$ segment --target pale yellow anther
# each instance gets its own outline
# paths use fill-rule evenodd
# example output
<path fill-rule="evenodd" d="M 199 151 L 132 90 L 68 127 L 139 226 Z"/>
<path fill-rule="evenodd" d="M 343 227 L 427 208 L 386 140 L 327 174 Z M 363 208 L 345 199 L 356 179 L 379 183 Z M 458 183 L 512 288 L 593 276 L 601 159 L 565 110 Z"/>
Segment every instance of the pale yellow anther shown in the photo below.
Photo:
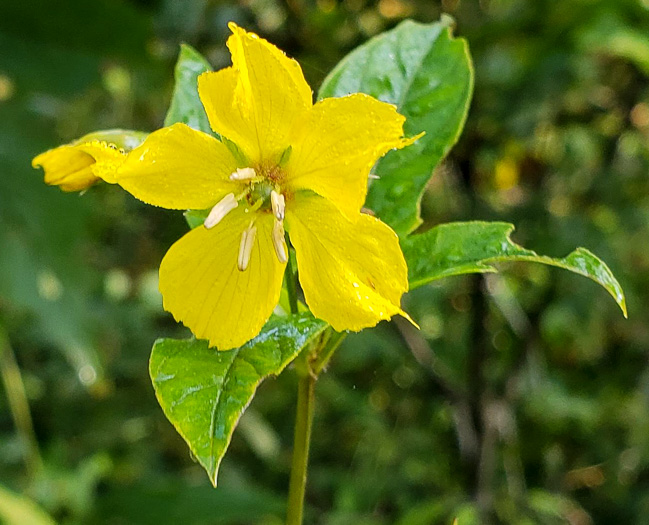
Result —
<path fill-rule="evenodd" d="M 279 220 L 275 220 L 272 232 L 272 240 L 276 255 L 278 259 L 281 264 L 285 264 L 288 260 L 288 255 L 283 224 L 283 221 Z"/>
<path fill-rule="evenodd" d="M 254 219 L 247 229 L 242 233 L 237 264 L 239 271 L 245 271 L 248 267 L 256 235 L 257 229 L 254 225 Z"/>
<path fill-rule="evenodd" d="M 271 204 L 273 213 L 277 220 L 282 221 L 285 215 L 285 198 L 283 194 L 281 194 L 274 190 L 271 190 Z"/>
<path fill-rule="evenodd" d="M 210 229 L 217 225 L 227 214 L 238 206 L 238 202 L 233 193 L 228 194 L 213 207 L 204 222 L 205 228 Z"/>
<path fill-rule="evenodd" d="M 237 181 L 244 181 L 253 179 L 257 177 L 256 171 L 253 168 L 248 167 L 244 168 L 238 168 L 229 176 L 230 180 Z"/>

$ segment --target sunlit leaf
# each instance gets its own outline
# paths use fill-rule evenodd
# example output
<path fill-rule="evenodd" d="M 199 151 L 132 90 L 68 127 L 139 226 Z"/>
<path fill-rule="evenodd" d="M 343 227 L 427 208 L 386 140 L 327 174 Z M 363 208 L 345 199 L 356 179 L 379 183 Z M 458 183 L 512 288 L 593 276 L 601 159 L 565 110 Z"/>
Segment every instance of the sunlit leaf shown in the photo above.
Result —
<path fill-rule="evenodd" d="M 376 166 L 374 172 L 380 178 L 372 183 L 366 205 L 401 235 L 408 233 L 421 223 L 419 205 L 423 190 L 434 169 L 458 139 L 466 118 L 473 87 L 473 71 L 466 41 L 452 37 L 450 18 L 444 17 L 439 23 L 427 24 L 405 21 L 391 31 L 381 34 L 355 50 L 338 64 L 325 80 L 319 92 L 319 98 L 342 96 L 357 92 L 364 92 L 386 102 L 393 103 L 406 118 L 405 132 L 408 137 L 425 130 L 427 134 L 410 147 L 388 153 Z"/>
<path fill-rule="evenodd" d="M 634 28 L 626 23 L 615 13 L 609 12 L 590 23 L 580 36 L 579 43 L 583 50 L 587 52 L 598 52 L 620 57 L 634 63 L 645 75 L 649 75 L 649 37 L 646 31 Z"/>
<path fill-rule="evenodd" d="M 48 515 L 34 502 L 30 499 L 12 492 L 0 486 L 0 522 L 6 525 L 55 525 L 55 521 Z"/>
<path fill-rule="evenodd" d="M 591 252 L 583 248 L 577 249 L 564 258 L 559 259 L 546 256 L 541 256 L 514 243 L 509 238 L 515 226 L 507 223 L 474 221 L 444 224 L 433 228 L 423 234 L 410 236 L 402 241 L 402 247 L 408 264 L 410 288 L 415 288 L 440 278 L 456 275 L 474 273 L 496 272 L 495 263 L 517 261 L 534 262 L 559 267 L 589 278 L 604 287 L 615 300 L 626 317 L 626 301 L 621 286 L 605 263 Z"/>
<path fill-rule="evenodd" d="M 258 336 L 240 348 L 228 351 L 219 351 L 209 347 L 206 341 L 193 339 L 185 340 L 163 339 L 155 342 L 150 361 L 150 373 L 157 398 L 167 417 L 188 444 L 194 455 L 207 472 L 212 482 L 216 487 L 219 465 L 228 447 L 233 432 L 243 412 L 251 401 L 260 382 L 269 375 L 277 375 L 297 356 L 302 349 L 323 332 L 328 325 L 309 314 L 298 314 L 288 317 L 279 317 L 271 319 Z"/>
<path fill-rule="evenodd" d="M 206 59 L 190 46 L 182 43 L 178 60 L 175 69 L 175 84 L 171 102 L 164 123 L 166 127 L 179 122 L 184 123 L 193 128 L 211 134 L 211 129 L 204 109 L 198 94 L 197 79 L 200 74 L 212 69 Z"/>

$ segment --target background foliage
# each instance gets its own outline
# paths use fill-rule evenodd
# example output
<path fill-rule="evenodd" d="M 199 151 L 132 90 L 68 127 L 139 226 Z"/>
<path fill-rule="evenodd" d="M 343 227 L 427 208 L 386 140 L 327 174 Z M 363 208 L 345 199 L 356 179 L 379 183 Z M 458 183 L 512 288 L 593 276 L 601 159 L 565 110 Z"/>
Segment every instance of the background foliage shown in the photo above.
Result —
<path fill-rule="evenodd" d="M 586 279 L 537 265 L 510 265 L 499 275 L 453 277 L 422 287 L 409 296 L 406 308 L 421 325 L 421 333 L 398 321 L 347 339 L 319 384 L 308 497 L 309 522 L 327 524 L 383 524 L 476 523 L 645 523 L 649 514 L 649 318 L 649 180 L 649 4 L 644 0 L 241 0 L 84 1 L 4 0 L 0 6 L 0 362 L 3 380 L 0 401 L 0 519 L 14 525 L 30 513 L 35 523 L 48 523 L 43 511 L 65 524 L 281 523 L 290 458 L 295 379 L 290 373 L 264 383 L 233 437 L 216 492 L 156 403 L 147 370 L 151 343 L 159 336 L 185 337 L 186 332 L 161 310 L 155 272 L 164 251 L 187 229 L 181 214 L 146 207 L 112 186 L 97 186 L 81 197 L 46 187 L 29 163 L 34 154 L 95 129 L 117 127 L 151 130 L 161 127 L 173 85 L 173 66 L 182 41 L 195 46 L 217 68 L 227 65 L 226 24 L 230 19 L 265 36 L 300 61 L 314 89 L 347 51 L 406 17 L 430 23 L 446 12 L 456 19 L 455 33 L 468 39 L 476 68 L 475 95 L 463 136 L 426 189 L 422 205 L 424 228 L 449 220 L 496 220 L 516 223 L 515 242 L 558 258 L 583 245 L 606 260 L 625 288 L 631 320 L 624 320 L 606 293 Z M 20 390 L 15 355 L 34 420 L 35 440 L 9 401 Z"/>

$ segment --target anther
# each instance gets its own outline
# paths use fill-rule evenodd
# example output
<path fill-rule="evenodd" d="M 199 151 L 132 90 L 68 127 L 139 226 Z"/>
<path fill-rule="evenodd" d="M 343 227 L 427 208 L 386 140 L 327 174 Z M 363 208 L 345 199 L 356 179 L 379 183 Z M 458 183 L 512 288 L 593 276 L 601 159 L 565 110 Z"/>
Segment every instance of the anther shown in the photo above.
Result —
<path fill-rule="evenodd" d="M 254 219 L 242 234 L 237 264 L 239 271 L 245 271 L 248 267 L 255 239 L 257 229 L 254 225 Z"/>
<path fill-rule="evenodd" d="M 284 195 L 272 190 L 271 193 L 271 202 L 272 210 L 274 215 L 278 221 L 283 221 L 285 214 L 285 199 Z"/>
<path fill-rule="evenodd" d="M 288 260 L 287 249 L 285 241 L 285 237 L 283 223 L 281 220 L 275 220 L 272 232 L 272 240 L 276 255 L 278 259 L 281 264 L 285 264 Z"/>
<path fill-rule="evenodd" d="M 230 180 L 237 181 L 251 180 L 257 177 L 257 175 L 254 169 L 249 167 L 244 168 L 236 168 L 238 169 L 229 176 Z"/>
<path fill-rule="evenodd" d="M 205 228 L 210 229 L 217 225 L 227 214 L 238 206 L 238 202 L 233 193 L 229 193 L 216 204 L 211 210 L 204 222 Z"/>

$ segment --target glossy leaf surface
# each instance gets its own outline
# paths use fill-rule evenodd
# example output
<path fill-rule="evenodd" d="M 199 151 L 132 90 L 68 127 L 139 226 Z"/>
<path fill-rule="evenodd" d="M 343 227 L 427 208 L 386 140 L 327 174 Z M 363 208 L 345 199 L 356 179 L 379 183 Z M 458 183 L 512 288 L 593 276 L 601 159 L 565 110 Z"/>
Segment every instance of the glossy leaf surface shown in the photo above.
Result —
<path fill-rule="evenodd" d="M 240 348 L 228 351 L 219 351 L 209 347 L 206 341 L 193 339 L 183 340 L 166 339 L 158 340 L 154 345 L 150 361 L 150 374 L 158 400 L 166 416 L 185 440 L 194 455 L 207 472 L 212 482 L 216 487 L 219 466 L 230 442 L 232 434 L 243 412 L 251 401 L 260 382 L 269 375 L 277 375 L 297 356 L 302 349 L 323 332 L 327 325 L 309 314 L 299 314 L 288 317 L 275 317 L 269 321 L 258 336 Z"/>
<path fill-rule="evenodd" d="M 187 44 L 182 44 L 178 60 L 175 69 L 175 84 L 171 102 L 164 123 L 166 127 L 176 123 L 184 123 L 193 128 L 208 133 L 212 133 L 205 111 L 198 95 L 197 79 L 200 74 L 213 69 L 203 56 Z"/>
<path fill-rule="evenodd" d="M 606 264 L 591 252 L 583 248 L 578 248 L 566 257 L 560 259 L 539 255 L 535 252 L 519 246 L 509 238 L 515 226 L 507 223 L 474 221 L 443 224 L 419 235 L 410 236 L 402 241 L 402 246 L 409 268 L 409 281 L 411 289 L 441 278 L 460 274 L 497 272 L 494 263 L 519 261 L 534 262 L 558 267 L 589 278 L 603 286 L 616 301 L 626 317 L 626 302 L 622 288 Z"/>
<path fill-rule="evenodd" d="M 355 50 L 338 64 L 325 80 L 319 92 L 319 98 L 344 96 L 351 93 L 362 92 L 396 105 L 398 111 L 406 117 L 405 136 L 413 136 L 425 130 L 426 134 L 413 145 L 398 151 L 391 151 L 375 165 L 374 173 L 379 177 L 371 185 L 365 206 L 374 211 L 400 235 L 407 234 L 420 224 L 419 204 L 422 193 L 435 168 L 457 140 L 465 122 L 473 87 L 473 71 L 467 45 L 464 39 L 453 39 L 450 26 L 453 21 L 447 17 L 436 23 L 426 25 L 406 20 L 391 31 L 381 34 Z"/>

